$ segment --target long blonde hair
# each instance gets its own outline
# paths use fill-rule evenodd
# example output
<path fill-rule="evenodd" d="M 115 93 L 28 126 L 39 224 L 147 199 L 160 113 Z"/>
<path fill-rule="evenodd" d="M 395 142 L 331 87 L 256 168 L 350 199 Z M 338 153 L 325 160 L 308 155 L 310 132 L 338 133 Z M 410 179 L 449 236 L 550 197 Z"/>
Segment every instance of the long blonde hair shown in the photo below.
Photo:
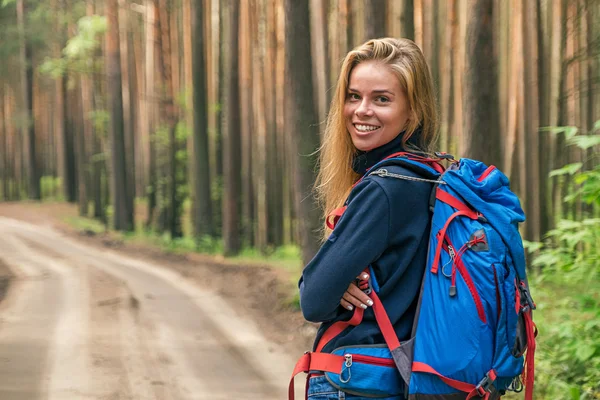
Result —
<path fill-rule="evenodd" d="M 428 153 L 436 140 L 438 128 L 438 118 L 432 80 L 426 61 L 420 49 L 413 41 L 406 39 L 383 38 L 370 40 L 349 52 L 343 62 L 335 93 L 332 100 L 322 144 L 319 150 L 319 171 L 315 187 L 325 218 L 335 209 L 342 206 L 350 191 L 352 186 L 359 176 L 352 168 L 352 161 L 357 151 L 347 130 L 343 111 L 346 99 L 350 74 L 353 68 L 361 62 L 370 61 L 378 61 L 388 65 L 397 76 L 407 97 L 411 111 L 411 116 L 403 136 L 403 145 L 413 151 Z M 411 146 L 406 142 L 415 134 L 417 128 L 421 128 L 415 145 Z M 325 237 L 329 233 L 326 228 Z"/>

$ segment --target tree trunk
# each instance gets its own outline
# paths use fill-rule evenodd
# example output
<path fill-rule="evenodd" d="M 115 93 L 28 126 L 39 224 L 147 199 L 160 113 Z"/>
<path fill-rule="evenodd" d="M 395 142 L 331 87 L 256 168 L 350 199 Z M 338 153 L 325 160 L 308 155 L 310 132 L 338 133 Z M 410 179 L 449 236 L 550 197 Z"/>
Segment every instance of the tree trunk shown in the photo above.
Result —
<path fill-rule="evenodd" d="M 367 40 L 385 37 L 386 33 L 386 0 L 365 0 L 364 27 L 364 40 L 367 41 Z"/>
<path fill-rule="evenodd" d="M 503 156 L 500 132 L 497 65 L 494 49 L 493 30 L 493 0 L 471 0 L 469 4 L 468 15 L 466 70 L 465 76 L 469 77 L 466 82 L 465 99 L 464 153 L 466 157 L 477 158 L 488 164 L 503 168 Z"/>
<path fill-rule="evenodd" d="M 253 144 L 252 127 L 254 123 L 251 104 L 252 94 L 252 59 L 251 59 L 253 39 L 253 33 L 250 27 L 250 9 L 249 2 L 242 2 L 240 8 L 240 36 L 242 41 L 240 51 L 240 95 L 241 103 L 240 107 L 241 123 L 241 137 L 242 153 L 241 157 L 242 163 L 242 241 L 244 245 L 250 246 L 254 246 L 254 222 L 255 218 L 254 209 L 254 188 L 252 183 L 253 169 L 253 163 L 252 152 Z"/>
<path fill-rule="evenodd" d="M 551 35 L 547 24 L 549 11 L 548 3 L 544 3 L 545 8 L 542 7 L 542 0 L 536 0 L 536 12 L 538 16 L 536 23 L 537 30 L 538 56 L 537 63 L 538 85 L 539 90 L 538 103 L 539 127 L 546 127 L 550 125 L 550 116 L 549 109 L 551 105 L 550 99 L 551 87 L 550 66 L 551 62 L 549 42 Z M 539 194 L 539 212 L 540 216 L 539 227 L 540 234 L 547 232 L 551 223 L 550 221 L 549 192 L 548 175 L 550 171 L 549 166 L 549 135 L 544 132 L 538 132 L 539 144 L 539 162 L 538 166 Z"/>
<path fill-rule="evenodd" d="M 319 229 L 319 209 L 311 192 L 312 186 L 315 180 L 315 159 L 307 155 L 314 153 L 319 146 L 319 135 L 315 125 L 317 121 L 314 109 L 314 99 L 312 85 L 305 82 L 312 82 L 310 40 L 306 36 L 310 36 L 308 0 L 285 0 L 286 21 L 285 26 L 287 50 L 286 57 L 287 82 L 285 86 L 288 90 L 286 109 L 286 126 L 291 139 L 288 155 L 294 159 L 296 167 L 295 180 L 295 205 L 300 225 L 300 231 L 303 263 L 308 263 L 319 249 L 319 239 L 316 233 Z"/>
<path fill-rule="evenodd" d="M 522 4 L 524 10 L 523 17 L 523 33 L 524 81 L 524 92 L 525 130 L 527 156 L 527 163 L 520 167 L 525 170 L 528 195 L 525 210 L 527 216 L 526 229 L 526 239 L 537 242 L 541 239 L 540 224 L 541 219 L 540 208 L 540 181 L 546 177 L 540 177 L 539 164 L 539 117 L 538 98 L 539 77 L 537 69 L 538 45 L 536 34 L 539 16 L 535 8 L 536 4 L 529 1 Z"/>
<path fill-rule="evenodd" d="M 202 4 L 196 4 L 196 18 L 195 23 L 193 68 L 194 82 L 194 132 L 193 136 L 194 148 L 194 187 L 196 204 L 194 204 L 196 217 L 194 233 L 198 238 L 205 235 L 213 236 L 214 232 L 210 191 L 211 185 L 210 181 L 209 166 L 207 116 L 206 77 L 204 27 L 205 19 Z"/>
<path fill-rule="evenodd" d="M 223 70 L 226 75 L 222 76 L 223 86 L 223 106 L 221 114 L 221 130 L 223 137 L 223 183 L 224 187 L 223 198 L 223 236 L 224 254 L 228 256 L 237 254 L 241 247 L 240 235 L 241 231 L 240 224 L 241 153 L 240 116 L 238 45 L 239 31 L 239 3 L 235 0 L 228 0 L 222 4 L 224 19 L 220 22 L 224 25 L 222 41 L 222 54 Z"/>
<path fill-rule="evenodd" d="M 267 151 L 267 179 L 268 201 L 268 241 L 270 245 L 277 247 L 283 243 L 283 199 L 282 182 L 283 178 L 282 169 L 283 160 L 282 153 L 278 152 L 278 145 L 283 135 L 283 130 L 279 131 L 277 127 L 277 93 L 276 89 L 277 79 L 276 67 L 277 55 L 277 37 L 276 33 L 277 27 L 277 2 L 267 2 L 266 45 L 266 58 L 264 72 L 267 85 L 265 89 L 267 93 Z"/>
<path fill-rule="evenodd" d="M 264 36 L 264 0 L 257 0 L 258 4 L 251 2 L 251 9 L 255 9 L 251 16 L 251 26 L 256 34 L 254 38 L 254 46 L 252 70 L 253 80 L 253 100 L 252 104 L 254 119 L 253 142 L 253 179 L 255 190 L 255 211 L 256 215 L 255 246 L 262 251 L 266 251 L 267 243 L 268 216 L 267 199 L 267 184 L 266 180 L 267 170 L 266 166 L 267 148 L 267 129 L 265 111 L 265 79 L 263 67 L 264 61 L 264 49 L 265 45 Z"/>
<path fill-rule="evenodd" d="M 106 0 L 106 11 L 108 26 L 106 37 L 106 41 L 108 89 L 108 102 L 111 119 L 109 134 L 111 141 L 111 183 L 112 201 L 114 212 L 113 218 L 114 230 L 133 231 L 133 209 L 132 204 L 128 204 L 127 187 L 127 176 L 125 154 L 123 103 L 121 84 L 121 59 L 119 45 L 118 0 Z"/>
<path fill-rule="evenodd" d="M 183 234 L 181 223 L 182 201 L 178 194 L 181 183 L 181 176 L 185 177 L 185 174 L 178 174 L 178 162 L 176 156 L 179 148 L 179 144 L 176 136 L 177 114 L 174 101 L 174 93 L 173 76 L 177 72 L 172 70 L 171 59 L 171 36 L 172 32 L 170 24 L 169 12 L 172 12 L 169 0 L 158 0 L 159 20 L 158 22 L 160 27 L 159 42 L 161 50 L 159 61 L 159 70 L 165 86 L 161 103 L 160 111 L 162 123 L 166 124 L 169 136 L 168 153 L 168 168 L 166 169 L 168 180 L 167 190 L 168 202 L 167 215 L 168 227 L 172 239 L 181 237 Z"/>
<path fill-rule="evenodd" d="M 146 229 L 150 229 L 154 223 L 154 215 L 157 202 L 156 156 L 156 148 L 154 116 L 154 108 L 155 92 L 154 88 L 155 80 L 154 76 L 155 64 L 155 43 L 157 39 L 155 36 L 156 28 L 155 13 L 155 8 L 153 0 L 146 0 L 145 4 L 146 8 L 145 23 L 146 38 L 145 45 L 145 65 L 146 69 L 145 74 L 146 79 L 145 84 L 145 110 L 146 114 L 148 145 L 148 187 L 147 191 L 148 201 L 148 212 L 146 222 Z"/>
<path fill-rule="evenodd" d="M 26 29 L 25 24 L 27 8 L 24 0 L 17 0 L 17 15 L 19 35 L 20 39 L 21 73 L 22 94 L 23 98 L 26 125 L 25 132 L 27 146 L 27 150 L 26 154 L 27 158 L 28 182 L 28 195 L 30 199 L 41 200 L 39 174 L 37 163 L 35 128 L 35 124 L 33 112 L 33 63 L 31 43 L 25 36 Z"/>
<path fill-rule="evenodd" d="M 402 0 L 402 6 L 403 6 L 400 18 L 401 37 L 404 38 L 410 39 L 414 41 L 415 37 L 414 11 L 414 0 Z"/>

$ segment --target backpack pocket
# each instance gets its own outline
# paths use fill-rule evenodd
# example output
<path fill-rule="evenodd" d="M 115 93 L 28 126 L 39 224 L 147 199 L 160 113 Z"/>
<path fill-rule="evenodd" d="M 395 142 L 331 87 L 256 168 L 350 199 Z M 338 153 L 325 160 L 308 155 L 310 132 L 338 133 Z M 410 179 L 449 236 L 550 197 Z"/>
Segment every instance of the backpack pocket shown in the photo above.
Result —
<path fill-rule="evenodd" d="M 339 373 L 325 372 L 326 377 L 330 384 L 338 389 L 350 394 L 375 398 L 395 396 L 403 394 L 405 386 L 396 366 L 389 349 L 386 345 L 374 345 L 372 346 L 348 346 L 335 349 L 332 354 L 344 357 L 345 361 Z"/>
<path fill-rule="evenodd" d="M 501 302 L 500 312 L 496 329 L 496 342 L 494 358 L 494 367 L 499 377 L 514 377 L 520 374 L 523 369 L 523 352 L 525 351 L 527 340 L 527 335 L 524 322 L 520 312 L 520 296 L 518 288 L 518 281 L 515 270 L 510 265 L 510 263 L 497 264 L 496 270 L 501 288 L 500 294 Z"/>

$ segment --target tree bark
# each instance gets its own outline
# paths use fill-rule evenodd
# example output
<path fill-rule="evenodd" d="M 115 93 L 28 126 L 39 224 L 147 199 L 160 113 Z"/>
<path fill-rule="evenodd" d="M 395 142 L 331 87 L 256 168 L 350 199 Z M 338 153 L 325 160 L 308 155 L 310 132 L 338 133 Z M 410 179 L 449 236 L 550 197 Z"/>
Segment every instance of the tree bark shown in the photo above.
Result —
<path fill-rule="evenodd" d="M 525 83 L 524 88 L 525 131 L 527 154 L 527 163 L 520 166 L 525 170 L 528 190 L 527 201 L 525 205 L 525 211 L 527 216 L 526 229 L 526 239 L 537 242 L 541 239 L 540 224 L 541 219 L 540 208 L 541 199 L 540 194 L 540 182 L 546 179 L 540 176 L 539 163 L 539 116 L 538 99 L 539 77 L 537 69 L 538 47 L 536 32 L 539 16 L 535 8 L 535 3 L 529 1 L 523 3 L 523 34 L 524 78 Z"/>
<path fill-rule="evenodd" d="M 156 40 L 155 35 L 156 31 L 155 8 L 153 0 L 146 0 L 145 4 L 146 8 L 145 23 L 146 38 L 145 43 L 145 65 L 146 69 L 145 74 L 145 99 L 146 125 L 148 141 L 148 187 L 147 192 L 148 200 L 148 212 L 146 222 L 146 229 L 150 229 L 153 225 L 154 221 L 154 215 L 157 202 L 156 156 L 156 142 L 154 138 L 155 132 L 154 116 L 155 84 L 154 72 L 155 68 L 155 44 Z"/>
<path fill-rule="evenodd" d="M 193 64 L 194 86 L 194 132 L 193 136 L 194 148 L 194 187 L 196 204 L 194 204 L 196 218 L 194 231 L 197 238 L 205 235 L 213 236 L 214 232 L 210 191 L 211 186 L 209 170 L 208 135 L 206 84 L 205 46 L 204 29 L 205 18 L 202 4 L 196 4 Z"/>
<path fill-rule="evenodd" d="M 228 0 L 220 4 L 225 18 L 221 21 L 224 27 L 222 41 L 223 51 L 221 55 L 225 74 L 222 78 L 223 82 L 223 106 L 221 114 L 221 130 L 223 137 L 223 179 L 224 183 L 223 204 L 223 227 L 224 255 L 229 256 L 237 254 L 241 250 L 240 232 L 241 234 L 240 218 L 241 156 L 239 77 L 238 49 L 239 27 L 239 3 L 235 0 Z"/>
<path fill-rule="evenodd" d="M 479 159 L 488 164 L 503 168 L 503 154 L 500 133 L 497 64 L 494 50 L 493 27 L 493 0 L 472 0 L 469 3 L 468 16 L 466 68 L 465 102 L 464 151 L 465 156 Z"/>
<path fill-rule="evenodd" d="M 386 33 L 386 19 L 387 13 L 385 0 L 365 0 L 364 27 L 364 40 L 367 41 L 367 40 L 385 37 Z"/>
<path fill-rule="evenodd" d="M 39 174 L 37 163 L 35 124 L 33 112 L 33 68 L 32 47 L 30 42 L 26 37 L 26 19 L 27 7 L 24 0 L 17 0 L 17 17 L 20 42 L 21 74 L 21 82 L 26 124 L 25 133 L 27 148 L 28 192 L 29 199 L 37 200 L 41 200 Z"/>
<path fill-rule="evenodd" d="M 310 42 L 306 36 L 310 34 L 308 0 L 285 0 L 285 8 L 286 20 L 285 26 L 287 49 L 285 60 L 287 73 L 286 87 L 289 91 L 286 97 L 288 101 L 286 105 L 286 127 L 291 138 L 289 151 L 288 155 L 294 159 L 296 167 L 295 180 L 295 205 L 299 222 L 303 263 L 308 263 L 316 253 L 319 247 L 318 230 L 319 232 L 319 210 L 311 191 L 315 178 L 315 160 L 310 156 L 319 146 L 319 135 L 315 125 L 317 121 L 314 108 L 313 86 L 305 82 L 312 82 Z"/>
<path fill-rule="evenodd" d="M 127 187 L 127 176 L 125 154 L 123 103 L 121 84 L 121 58 L 119 45 L 118 0 L 106 0 L 106 11 L 108 26 L 106 37 L 106 41 L 108 89 L 108 102 L 111 119 L 109 134 L 111 141 L 111 182 L 112 202 L 114 210 L 113 220 L 114 230 L 133 231 L 133 206 L 128 204 Z"/>
<path fill-rule="evenodd" d="M 404 38 L 410 39 L 414 41 L 415 37 L 414 11 L 414 0 L 402 0 L 402 9 L 400 19 L 401 37 Z"/>
<path fill-rule="evenodd" d="M 161 122 L 165 124 L 168 131 L 168 168 L 166 169 L 168 181 L 167 190 L 168 204 L 166 216 L 169 230 L 172 239 L 181 237 L 183 234 L 181 222 L 182 202 L 178 194 L 181 183 L 181 175 L 186 175 L 179 173 L 177 154 L 180 146 L 176 137 L 177 115 L 174 99 L 175 95 L 173 77 L 177 73 L 172 69 L 171 60 L 171 36 L 173 33 L 170 24 L 169 12 L 173 12 L 169 0 L 157 0 L 158 5 L 160 33 L 158 38 L 161 51 L 158 64 L 164 86 L 160 110 L 161 118 Z"/>
<path fill-rule="evenodd" d="M 240 36 L 241 40 L 240 57 L 240 94 L 241 104 L 240 108 L 241 122 L 240 128 L 241 132 L 242 156 L 241 154 L 242 168 L 242 241 L 246 246 L 254 246 L 254 222 L 255 218 L 254 209 L 254 189 L 252 181 L 253 171 L 253 163 L 252 152 L 253 144 L 252 127 L 254 123 L 251 104 L 252 94 L 252 61 L 251 57 L 253 38 L 253 33 L 250 27 L 250 11 L 249 2 L 242 2 L 240 9 Z"/>

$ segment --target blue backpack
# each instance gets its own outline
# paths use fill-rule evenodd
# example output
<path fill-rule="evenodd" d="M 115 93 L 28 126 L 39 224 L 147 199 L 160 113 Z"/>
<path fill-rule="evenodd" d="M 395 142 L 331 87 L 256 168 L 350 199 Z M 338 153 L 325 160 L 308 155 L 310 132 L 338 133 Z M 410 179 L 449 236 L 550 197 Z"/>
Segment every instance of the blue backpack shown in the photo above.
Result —
<path fill-rule="evenodd" d="M 304 355 L 297 364 L 290 383 L 289 398 L 293 399 L 293 377 L 300 372 L 322 371 L 333 386 L 345 392 L 368 397 L 383 397 L 403 395 L 412 400 L 452 400 L 477 398 L 498 399 L 508 390 L 519 392 L 526 386 L 526 400 L 531 400 L 533 395 L 535 338 L 537 332 L 531 316 L 535 305 L 530 295 L 526 275 L 524 250 L 517 226 L 525 217 L 517 196 L 510 191 L 508 178 L 496 168 L 470 159 L 455 161 L 447 154 L 437 153 L 438 159 L 425 158 L 409 153 L 396 153 L 372 167 L 366 174 L 398 179 L 422 180 L 435 182 L 430 204 L 433 213 L 427 263 L 411 338 L 400 343 L 377 295 L 378 287 L 373 270 L 367 267 L 372 282 L 366 290 L 374 302 L 373 309 L 386 343 L 382 346 L 355 346 L 336 349 L 330 354 L 320 352 L 326 343 L 345 329 L 362 321 L 363 310 L 357 307 L 351 320 L 336 322 L 324 333 L 315 351 Z M 393 174 L 385 167 L 390 165 L 400 165 L 417 173 L 422 178 Z M 328 224 L 332 229 L 345 209 L 341 207 L 328 218 Z M 437 162 L 444 158 L 453 162 L 446 170 Z"/>

